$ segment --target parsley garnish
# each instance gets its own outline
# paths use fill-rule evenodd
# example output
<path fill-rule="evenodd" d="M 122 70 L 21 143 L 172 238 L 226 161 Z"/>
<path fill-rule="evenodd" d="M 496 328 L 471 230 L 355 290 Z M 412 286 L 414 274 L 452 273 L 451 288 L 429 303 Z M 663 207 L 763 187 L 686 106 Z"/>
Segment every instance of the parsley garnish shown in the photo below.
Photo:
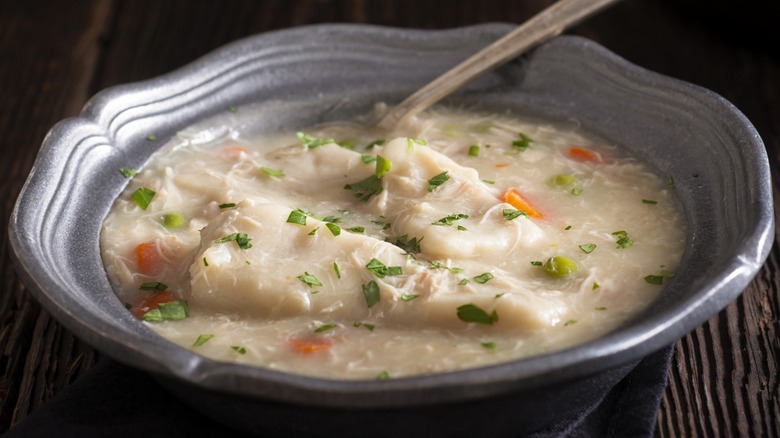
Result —
<path fill-rule="evenodd" d="M 146 140 L 152 142 L 157 140 L 157 136 L 152 134 L 153 135 L 148 135 L 146 138 Z"/>
<path fill-rule="evenodd" d="M 472 278 L 479 284 L 484 284 L 494 278 L 493 274 L 489 272 L 487 272 Z"/>
<path fill-rule="evenodd" d="M 169 287 L 165 284 L 160 282 L 145 282 L 140 285 L 139 289 L 141 290 L 154 291 L 159 292 L 164 291 Z"/>
<path fill-rule="evenodd" d="M 203 257 L 203 263 L 205 267 L 208 267 L 209 265 L 207 261 L 206 257 Z"/>
<path fill-rule="evenodd" d="M 181 301 L 175 301 L 159 304 L 159 307 L 151 310 L 143 316 L 144 320 L 150 322 L 159 322 L 167 320 L 183 320 L 187 318 L 189 313 L 187 302 L 179 300 Z"/>
<path fill-rule="evenodd" d="M 593 310 L 602 311 L 607 310 L 607 307 L 597 307 Z"/>
<path fill-rule="evenodd" d="M 253 246 L 250 242 L 251 238 L 250 239 L 246 233 L 234 233 L 223 237 L 215 241 L 215 243 L 224 243 L 232 241 L 235 241 L 240 248 L 245 250 L 250 248 Z"/>
<path fill-rule="evenodd" d="M 497 349 L 497 345 L 493 342 L 481 342 L 481 345 L 485 348 L 492 351 L 496 351 Z"/>
<path fill-rule="evenodd" d="M 531 261 L 530 264 L 534 266 L 542 266 L 543 264 L 543 262 L 541 261 Z"/>
<path fill-rule="evenodd" d="M 583 191 L 583 189 L 574 187 L 576 188 L 574 188 L 571 189 L 570 193 L 575 196 L 579 196 Z"/>
<path fill-rule="evenodd" d="M 663 281 L 664 277 L 659 275 L 649 275 L 644 277 L 644 279 L 647 283 L 657 285 L 661 285 Z"/>
<path fill-rule="evenodd" d="M 467 278 L 462 278 L 458 284 L 460 286 L 468 284 L 470 282 Z"/>
<path fill-rule="evenodd" d="M 569 320 L 564 323 L 564 326 L 569 326 L 574 324 L 578 322 L 575 320 Z"/>
<path fill-rule="evenodd" d="M 478 145 L 471 145 L 468 150 L 468 155 L 470 156 L 477 157 L 479 156 L 480 148 Z"/>
<path fill-rule="evenodd" d="M 285 176 L 284 172 L 280 170 L 267 167 L 260 167 L 261 171 L 270 176 L 274 177 L 281 178 Z"/>
<path fill-rule="evenodd" d="M 512 146 L 516 148 L 519 151 L 523 151 L 527 149 L 534 140 L 530 138 L 530 137 L 523 133 L 518 133 L 518 139 L 512 142 Z"/>
<path fill-rule="evenodd" d="M 236 113 L 238 109 L 238 107 L 236 106 L 230 106 L 228 109 L 228 111 L 232 113 Z"/>
<path fill-rule="evenodd" d="M 366 154 L 362 154 L 361 157 L 362 162 L 366 164 L 369 164 L 377 161 L 377 157 L 373 155 Z"/>
<path fill-rule="evenodd" d="M 209 340 L 215 336 L 212 334 L 201 334 L 203 335 L 199 335 L 195 342 L 193 344 L 194 347 L 198 347 L 204 344 Z"/>
<path fill-rule="evenodd" d="M 617 237 L 616 243 L 618 248 L 624 249 L 629 247 L 634 243 L 628 236 L 626 231 L 620 230 L 621 231 L 616 231 L 611 234 Z"/>
<path fill-rule="evenodd" d="M 352 227 L 345 229 L 348 231 L 354 233 L 361 234 L 365 232 L 365 228 L 361 226 L 354 226 L 356 227 Z"/>
<path fill-rule="evenodd" d="M 579 245 L 579 247 L 584 253 L 589 254 L 593 252 L 593 250 L 598 246 L 595 244 L 590 243 L 588 244 Z"/>
<path fill-rule="evenodd" d="M 123 176 L 124 178 L 129 179 L 133 177 L 137 174 L 137 170 L 135 168 L 131 167 L 122 167 L 118 170 Z"/>
<path fill-rule="evenodd" d="M 567 226 L 563 229 L 567 231 L 569 230 L 573 227 L 570 225 Z"/>
<path fill-rule="evenodd" d="M 285 222 L 292 223 L 302 225 L 306 225 L 306 219 L 307 215 L 304 211 L 300 209 L 292 210 Z"/>
<path fill-rule="evenodd" d="M 337 263 L 334 260 L 333 267 L 333 268 L 335 272 L 338 279 L 341 279 L 341 272 L 339 267 Z"/>
<path fill-rule="evenodd" d="M 363 285 L 362 286 L 362 291 L 368 307 L 370 308 L 376 304 L 380 301 L 380 291 L 378 285 L 375 281 L 371 280 L 371 281 Z"/>
<path fill-rule="evenodd" d="M 333 223 L 329 222 L 328 221 L 325 225 L 331 232 L 333 236 L 339 236 L 341 232 L 341 228 L 337 225 Z"/>
<path fill-rule="evenodd" d="M 335 143 L 335 140 L 332 138 L 318 138 L 307 135 L 302 132 L 297 132 L 296 135 L 302 144 L 306 145 L 309 149 L 313 149 L 327 144 Z"/>
<path fill-rule="evenodd" d="M 325 324 L 320 326 L 313 331 L 316 333 L 321 333 L 335 328 L 339 326 L 336 324 L 331 324 L 333 323 L 329 324 Z"/>
<path fill-rule="evenodd" d="M 387 141 L 384 139 L 377 139 L 368 144 L 365 148 L 366 149 L 370 149 L 374 147 L 375 146 L 382 145 Z"/>
<path fill-rule="evenodd" d="M 669 176 L 667 182 L 668 187 L 671 188 L 675 188 L 675 184 L 674 180 L 672 176 Z"/>
<path fill-rule="evenodd" d="M 423 146 L 427 145 L 427 141 L 425 139 L 421 139 L 413 138 L 409 137 L 411 138 L 407 138 L 407 144 L 409 149 L 413 149 L 415 144 L 423 145 Z"/>
<path fill-rule="evenodd" d="M 319 227 L 315 227 L 315 228 L 311 230 L 311 231 L 307 234 L 311 236 L 316 235 L 316 234 L 319 229 Z"/>
<path fill-rule="evenodd" d="M 657 201 L 653 200 L 646 199 L 642 199 L 641 203 L 642 202 L 644 204 L 650 204 L 652 205 L 657 204 Z"/>
<path fill-rule="evenodd" d="M 374 174 L 358 182 L 345 185 L 343 189 L 349 190 L 353 190 L 355 194 L 361 201 L 366 202 L 371 198 L 371 196 L 377 195 L 383 191 L 381 180 Z"/>
<path fill-rule="evenodd" d="M 364 327 L 368 330 L 373 332 L 375 328 L 375 325 L 369 323 L 365 323 L 357 322 L 357 321 L 353 323 L 353 327 L 359 327 L 363 326 Z"/>
<path fill-rule="evenodd" d="M 467 219 L 469 216 L 466 214 L 460 213 L 452 214 L 438 220 L 432 223 L 432 225 L 448 226 L 452 226 L 453 222 L 457 220 Z"/>
<path fill-rule="evenodd" d="M 482 181 L 487 184 L 493 185 L 494 183 L 495 185 L 495 181 L 486 179 L 483 179 Z"/>
<path fill-rule="evenodd" d="M 594 282 L 592 288 L 592 290 L 595 290 L 601 287 L 600 286 L 597 282 Z"/>
<path fill-rule="evenodd" d="M 465 322 L 469 322 L 490 325 L 498 321 L 498 316 L 495 310 L 490 314 L 474 304 L 466 304 L 457 308 L 457 314 L 458 318 Z"/>
<path fill-rule="evenodd" d="M 419 239 L 416 237 L 409 239 L 407 235 L 403 235 L 396 238 L 394 242 L 390 242 L 404 250 L 408 253 L 420 253 L 421 251 L 420 242 L 424 239 L 422 238 Z"/>
<path fill-rule="evenodd" d="M 131 196 L 133 200 L 142 210 L 146 210 L 156 193 L 156 192 L 150 189 L 143 187 L 141 187 L 134 192 Z"/>
<path fill-rule="evenodd" d="M 402 294 L 400 298 L 404 301 L 411 301 L 419 297 L 419 294 Z"/>
<path fill-rule="evenodd" d="M 378 381 L 384 380 L 388 380 L 390 377 L 388 372 L 386 371 L 382 371 L 377 375 L 376 380 L 380 380 Z"/>
<path fill-rule="evenodd" d="M 219 205 L 219 208 L 222 209 L 232 208 L 236 207 L 237 204 L 235 203 L 224 203 Z"/>
<path fill-rule="evenodd" d="M 298 279 L 302 282 L 306 284 L 310 287 L 321 286 L 323 285 L 315 276 L 310 274 L 306 271 L 305 273 L 296 277 Z"/>
<path fill-rule="evenodd" d="M 372 258 L 366 266 L 366 268 L 379 278 L 383 278 L 387 276 L 402 275 L 402 268 L 399 266 L 387 266 L 376 258 Z"/>
<path fill-rule="evenodd" d="M 232 349 L 239 354 L 243 354 L 242 355 L 246 353 L 246 349 L 242 346 L 231 346 L 230 348 Z"/>
<path fill-rule="evenodd" d="M 527 218 L 528 214 L 524 211 L 520 211 L 515 209 L 503 209 L 502 212 L 503 217 L 507 220 L 510 221 L 518 217 L 523 216 Z"/>
<path fill-rule="evenodd" d="M 454 267 L 451 268 L 447 266 L 443 263 L 435 260 L 432 260 L 428 262 L 432 265 L 430 269 L 444 269 L 448 270 L 453 273 L 461 273 L 464 271 L 462 268 Z"/>
<path fill-rule="evenodd" d="M 438 187 L 449 180 L 448 171 L 445 171 L 436 175 L 428 180 L 429 185 L 428 188 L 428 192 L 432 192 Z"/>
<path fill-rule="evenodd" d="M 386 173 L 390 171 L 392 165 L 391 161 L 386 159 L 380 155 L 377 155 L 376 159 L 376 163 L 375 176 L 378 178 L 382 178 Z"/>

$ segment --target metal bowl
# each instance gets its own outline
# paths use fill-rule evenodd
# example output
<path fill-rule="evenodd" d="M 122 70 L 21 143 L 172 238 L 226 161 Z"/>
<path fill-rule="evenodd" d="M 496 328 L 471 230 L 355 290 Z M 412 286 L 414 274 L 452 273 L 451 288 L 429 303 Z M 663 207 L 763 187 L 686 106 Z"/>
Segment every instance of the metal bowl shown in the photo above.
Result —
<path fill-rule="evenodd" d="M 515 112 L 566 123 L 576 121 L 587 130 L 620 146 L 672 180 L 688 225 L 687 247 L 678 274 L 651 306 L 613 332 L 587 344 L 544 355 L 476 369 L 380 381 L 336 381 L 302 376 L 208 359 L 165 340 L 132 317 L 113 293 L 100 259 L 99 236 L 102 221 L 127 182 L 117 170 L 123 166 L 141 167 L 151 154 L 180 129 L 220 113 L 242 129 L 295 128 L 327 120 L 348 119 L 368 112 L 376 101 L 395 102 L 462 59 L 512 29 L 508 24 L 490 24 L 442 31 L 427 31 L 351 25 L 310 26 L 263 34 L 234 42 L 172 73 L 151 80 L 107 89 L 91 99 L 79 117 L 63 120 L 49 132 L 12 215 L 9 233 L 16 264 L 25 282 L 43 306 L 75 334 L 116 360 L 155 374 L 174 394 L 211 416 L 248 432 L 331 434 L 341 430 L 353 434 L 365 425 L 384 435 L 408 434 L 407 422 L 414 421 L 416 432 L 501 434 L 532 431 L 587 402 L 598 399 L 643 357 L 673 342 L 711 317 L 739 295 L 766 259 L 774 232 L 769 168 L 763 143 L 749 121 L 731 104 L 710 91 L 635 67 L 589 40 L 562 36 L 470 84 L 449 100 L 459 104 Z M 253 105 L 272 110 L 252 119 L 229 115 L 228 107 Z M 475 421 L 476 412 L 491 416 L 492 421 Z"/>

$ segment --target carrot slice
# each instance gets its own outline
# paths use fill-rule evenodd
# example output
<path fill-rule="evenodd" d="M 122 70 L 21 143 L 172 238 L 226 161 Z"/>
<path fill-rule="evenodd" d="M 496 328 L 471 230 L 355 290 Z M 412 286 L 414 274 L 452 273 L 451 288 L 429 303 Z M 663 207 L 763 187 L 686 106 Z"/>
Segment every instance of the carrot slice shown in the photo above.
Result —
<path fill-rule="evenodd" d="M 525 212 L 528 216 L 538 218 L 543 218 L 544 216 L 540 211 L 532 206 L 516 189 L 512 188 L 507 191 L 502 198 L 502 201 L 511 205 L 521 212 Z"/>
<path fill-rule="evenodd" d="M 145 299 L 137 306 L 132 306 L 131 311 L 136 318 L 141 319 L 146 313 L 159 307 L 161 304 L 176 301 L 177 299 L 171 292 L 163 291 L 165 292 L 156 293 L 150 297 Z"/>
<path fill-rule="evenodd" d="M 510 166 L 510 164 L 506 163 L 499 163 L 494 166 L 497 168 L 504 168 Z"/>
<path fill-rule="evenodd" d="M 287 341 L 295 351 L 302 354 L 307 355 L 326 350 L 331 347 L 332 343 L 329 339 L 321 337 L 307 337 L 305 338 L 291 338 Z"/>
<path fill-rule="evenodd" d="M 135 248 L 135 254 L 137 266 L 140 273 L 149 276 L 154 276 L 162 272 L 164 266 L 164 262 L 156 241 L 148 241 L 140 244 Z"/>
<path fill-rule="evenodd" d="M 246 148 L 239 146 L 227 146 L 220 151 L 221 155 L 225 158 L 230 159 L 238 159 L 242 153 L 246 153 Z"/>
<path fill-rule="evenodd" d="M 599 163 L 603 162 L 602 155 L 597 152 L 593 151 L 589 149 L 577 146 L 573 146 L 569 148 L 568 153 L 571 158 L 581 161 L 587 161 Z"/>

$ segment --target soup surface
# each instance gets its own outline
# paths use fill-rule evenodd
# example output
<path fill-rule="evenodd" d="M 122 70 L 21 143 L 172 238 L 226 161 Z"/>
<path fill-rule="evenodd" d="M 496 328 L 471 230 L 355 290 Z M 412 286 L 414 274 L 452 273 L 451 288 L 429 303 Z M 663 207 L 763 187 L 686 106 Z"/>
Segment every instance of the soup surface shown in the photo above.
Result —
<path fill-rule="evenodd" d="M 672 276 L 684 250 L 685 228 L 670 181 L 651 172 L 645 165 L 577 129 L 524 120 L 512 116 L 440 109 L 422 115 L 398 132 L 376 136 L 351 132 L 245 134 L 235 130 L 217 138 L 182 133 L 153 155 L 143 170 L 121 169 L 131 180 L 104 222 L 101 240 L 104 263 L 119 297 L 140 320 L 171 341 L 209 357 L 308 375 L 345 379 L 381 379 L 475 367 L 557 350 L 596 338 L 612 330 L 655 299 Z"/>

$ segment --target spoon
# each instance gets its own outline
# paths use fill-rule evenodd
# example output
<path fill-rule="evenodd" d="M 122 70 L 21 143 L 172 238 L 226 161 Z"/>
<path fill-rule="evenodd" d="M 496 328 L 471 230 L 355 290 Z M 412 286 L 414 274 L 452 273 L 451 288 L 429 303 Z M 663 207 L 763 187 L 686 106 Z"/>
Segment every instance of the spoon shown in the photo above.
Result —
<path fill-rule="evenodd" d="M 507 62 L 528 50 L 559 35 L 567 28 L 576 24 L 586 18 L 615 3 L 620 0 L 560 0 L 545 9 L 500 39 L 478 52 L 415 92 L 368 126 L 362 126 L 354 122 L 328 122 L 317 126 L 318 131 L 342 128 L 367 128 L 382 131 L 390 131 L 402 124 L 411 117 L 428 108 L 476 77 Z"/>

